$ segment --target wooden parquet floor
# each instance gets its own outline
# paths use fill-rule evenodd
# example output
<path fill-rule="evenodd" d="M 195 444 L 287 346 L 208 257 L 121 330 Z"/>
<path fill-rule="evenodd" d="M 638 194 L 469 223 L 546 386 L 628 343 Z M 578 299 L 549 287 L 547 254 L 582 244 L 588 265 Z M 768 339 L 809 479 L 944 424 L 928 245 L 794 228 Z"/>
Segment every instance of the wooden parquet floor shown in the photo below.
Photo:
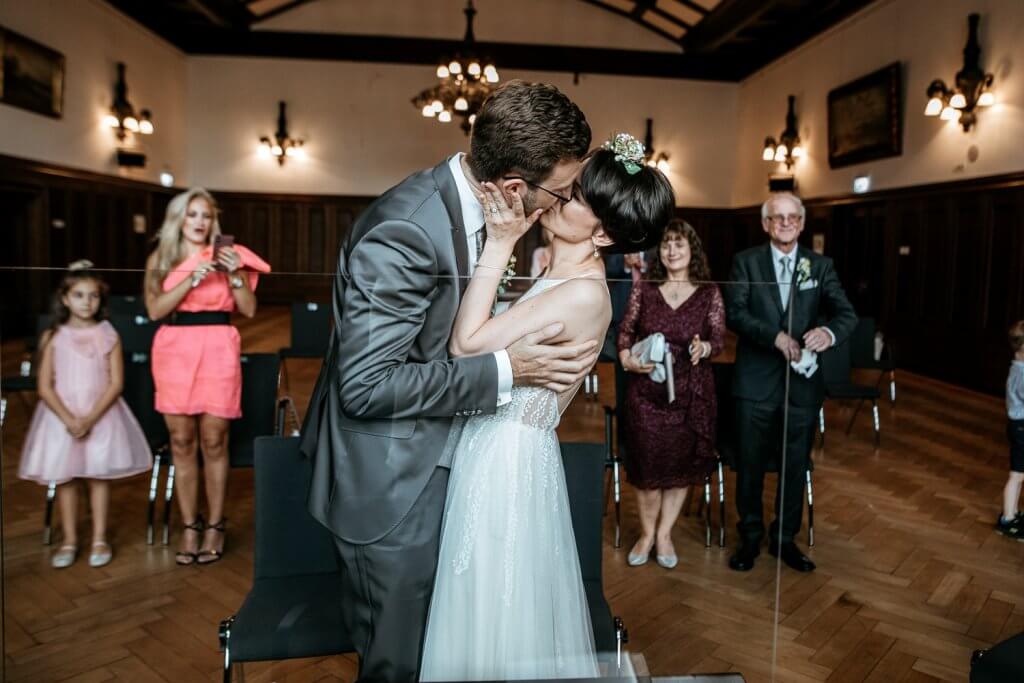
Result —
<path fill-rule="evenodd" d="M 828 444 L 815 452 L 816 547 L 809 551 L 819 570 L 806 576 L 778 566 L 766 553 L 746 575 L 730 571 L 726 564 L 735 539 L 731 475 L 727 489 L 727 547 L 704 549 L 703 523 L 692 516 L 680 518 L 674 538 L 681 562 L 670 572 L 652 564 L 630 569 L 624 557 L 638 530 L 631 490 L 624 490 L 623 548 L 612 548 L 613 517 L 606 517 L 604 563 L 606 597 L 630 629 L 630 648 L 654 675 L 738 670 L 750 681 L 828 681 L 884 683 L 967 680 L 970 653 L 1024 630 L 1024 545 L 998 536 L 992 529 L 1007 465 L 1002 401 L 902 373 L 897 404 L 882 406 L 882 448 L 873 446 L 869 411 L 862 411 L 849 437 L 841 432 L 851 408 L 829 404 Z M 5 681 L 215 681 L 221 678 L 216 625 L 239 606 L 251 580 L 252 543 L 252 471 L 231 472 L 227 557 L 207 568 L 176 568 L 172 548 L 144 543 L 145 476 L 117 482 L 113 488 L 111 523 L 115 560 L 103 569 L 90 569 L 82 557 L 71 569 L 57 571 L 48 567 L 50 549 L 40 545 L 44 489 L 16 478 L 19 452 L 31 405 L 12 396 L 2 437 L 5 610 Z M 247 682 L 352 681 L 357 667 L 352 656 L 245 665 Z M 578 397 L 559 428 L 563 440 L 602 440 L 602 403 L 613 401 L 611 370 L 602 367 L 601 403 Z M 274 351 L 287 343 L 288 311 L 265 306 L 254 320 L 240 323 L 246 351 Z M 292 393 L 303 406 L 319 366 L 317 361 L 289 360 Z M 18 341 L 3 343 L 4 374 L 16 367 Z"/>

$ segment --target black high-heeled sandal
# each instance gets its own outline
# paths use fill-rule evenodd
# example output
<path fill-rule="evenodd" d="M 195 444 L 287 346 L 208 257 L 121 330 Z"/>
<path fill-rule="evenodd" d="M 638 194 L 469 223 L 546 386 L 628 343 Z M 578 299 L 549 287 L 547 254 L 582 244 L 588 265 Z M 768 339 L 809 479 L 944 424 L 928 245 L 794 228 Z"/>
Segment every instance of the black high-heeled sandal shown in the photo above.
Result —
<path fill-rule="evenodd" d="M 208 565 L 219 561 L 223 556 L 224 544 L 221 550 L 200 550 L 197 556 L 196 563 L 200 565 Z M 223 518 L 215 524 L 211 523 L 206 526 L 207 530 L 211 529 L 223 535 L 225 534 L 225 524 L 228 518 Z"/>
<path fill-rule="evenodd" d="M 177 551 L 175 555 L 176 564 L 180 566 L 189 566 L 198 562 L 198 558 L 199 554 L 197 552 Z M 184 525 L 182 529 L 194 531 L 201 534 L 205 531 L 206 527 L 205 521 L 200 513 L 193 523 Z"/>

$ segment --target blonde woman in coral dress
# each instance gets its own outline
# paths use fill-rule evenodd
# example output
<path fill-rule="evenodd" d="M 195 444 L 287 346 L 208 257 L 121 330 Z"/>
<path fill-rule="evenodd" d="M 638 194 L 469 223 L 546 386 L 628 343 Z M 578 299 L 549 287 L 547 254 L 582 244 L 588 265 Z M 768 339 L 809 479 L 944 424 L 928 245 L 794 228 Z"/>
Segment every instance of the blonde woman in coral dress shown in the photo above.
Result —
<path fill-rule="evenodd" d="M 179 565 L 208 564 L 220 559 L 224 549 L 224 504 L 229 467 L 228 444 L 230 421 L 241 416 L 240 334 L 230 323 L 230 314 L 236 311 L 249 318 L 255 314 L 258 273 L 271 271 L 268 263 L 242 245 L 223 246 L 214 255 L 214 239 L 221 233 L 215 200 L 207 191 L 196 187 L 175 197 L 169 204 L 157 247 L 146 263 L 145 298 L 149 318 L 166 322 L 155 335 L 151 354 L 156 410 L 164 414 L 170 435 L 171 449 L 176 470 L 175 489 L 185 528 L 175 560 Z M 198 489 L 198 455 L 201 446 L 209 523 L 199 512 Z"/>

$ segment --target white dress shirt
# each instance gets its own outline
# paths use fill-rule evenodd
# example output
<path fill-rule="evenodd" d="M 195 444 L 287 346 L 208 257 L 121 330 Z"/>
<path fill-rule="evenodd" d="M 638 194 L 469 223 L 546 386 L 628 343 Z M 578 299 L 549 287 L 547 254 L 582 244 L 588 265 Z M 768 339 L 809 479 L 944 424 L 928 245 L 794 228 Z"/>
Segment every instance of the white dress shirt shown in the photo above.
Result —
<path fill-rule="evenodd" d="M 798 261 L 798 248 L 794 247 L 791 252 L 787 254 L 778 249 L 774 243 L 770 243 L 772 261 L 778 288 L 779 295 L 783 311 L 787 311 L 794 275 Z M 830 336 L 832 347 L 836 342 L 835 334 L 827 327 L 823 327 Z M 789 259 L 788 264 L 783 263 L 785 258 Z M 786 269 L 788 265 L 788 274 Z"/>
<path fill-rule="evenodd" d="M 480 233 L 484 225 L 484 216 L 483 209 L 471 188 L 462 168 L 461 161 L 464 155 L 460 152 L 449 159 L 448 164 L 455 181 L 459 197 L 461 213 L 466 234 L 469 272 L 471 276 L 476 266 L 478 250 L 478 240 L 482 237 Z M 511 401 L 511 392 L 513 384 L 513 376 L 511 364 L 507 351 L 503 349 L 494 353 L 498 375 L 498 392 L 496 405 L 501 406 Z"/>

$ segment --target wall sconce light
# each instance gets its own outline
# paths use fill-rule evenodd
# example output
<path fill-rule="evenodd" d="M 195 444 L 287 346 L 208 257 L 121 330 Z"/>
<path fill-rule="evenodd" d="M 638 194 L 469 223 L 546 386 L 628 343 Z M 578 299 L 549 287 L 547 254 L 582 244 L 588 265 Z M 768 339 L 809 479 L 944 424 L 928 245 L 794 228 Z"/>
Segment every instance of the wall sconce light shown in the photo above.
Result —
<path fill-rule="evenodd" d="M 287 158 L 301 158 L 305 156 L 303 148 L 304 141 L 298 138 L 294 139 L 289 136 L 287 128 L 286 105 L 285 101 L 280 101 L 277 128 L 273 139 L 266 136 L 261 137 L 258 149 L 260 155 L 266 157 L 272 157 L 277 159 L 279 165 L 283 166 Z"/>
<path fill-rule="evenodd" d="M 765 161 L 784 162 L 788 170 L 792 167 L 796 160 L 803 157 L 805 152 L 798 134 L 797 121 L 794 109 L 795 95 L 788 95 L 788 111 L 786 117 L 785 128 L 779 137 L 778 144 L 772 136 L 766 137 L 761 157 Z"/>
<path fill-rule="evenodd" d="M 664 174 L 668 175 L 671 171 L 671 167 L 668 154 L 664 152 L 655 152 L 653 145 L 653 136 L 652 132 L 653 120 L 649 118 L 646 119 L 645 150 L 645 158 L 648 166 L 655 167 Z"/>
<path fill-rule="evenodd" d="M 940 79 L 933 80 L 925 92 L 929 98 L 923 114 L 932 117 L 938 116 L 943 120 L 958 121 L 966 133 L 976 123 L 977 107 L 988 107 L 995 103 L 994 93 L 990 90 L 994 77 L 992 73 L 986 73 L 980 68 L 979 61 L 981 51 L 977 36 L 977 32 L 980 15 L 972 12 L 968 17 L 968 38 L 963 52 L 964 60 L 962 69 L 955 74 L 955 87 L 951 89 Z"/>
<path fill-rule="evenodd" d="M 119 140 L 123 141 L 128 133 L 149 135 L 154 132 L 151 113 L 148 109 L 142 109 L 137 116 L 127 97 L 127 86 L 125 78 L 126 67 L 124 63 L 118 62 L 117 66 L 118 78 L 115 84 L 114 100 L 111 106 L 110 111 L 104 118 L 104 123 L 115 130 Z"/>

